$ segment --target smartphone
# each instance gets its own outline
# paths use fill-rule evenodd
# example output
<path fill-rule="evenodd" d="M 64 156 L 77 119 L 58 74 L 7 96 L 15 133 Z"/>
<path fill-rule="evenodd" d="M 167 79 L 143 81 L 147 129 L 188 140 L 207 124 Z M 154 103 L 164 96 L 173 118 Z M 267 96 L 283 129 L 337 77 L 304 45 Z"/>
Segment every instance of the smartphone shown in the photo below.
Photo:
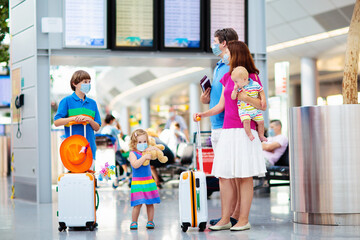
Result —
<path fill-rule="evenodd" d="M 211 83 L 209 78 L 205 75 L 200 81 L 200 85 L 202 89 L 203 92 L 205 92 L 207 88 L 211 87 Z"/>

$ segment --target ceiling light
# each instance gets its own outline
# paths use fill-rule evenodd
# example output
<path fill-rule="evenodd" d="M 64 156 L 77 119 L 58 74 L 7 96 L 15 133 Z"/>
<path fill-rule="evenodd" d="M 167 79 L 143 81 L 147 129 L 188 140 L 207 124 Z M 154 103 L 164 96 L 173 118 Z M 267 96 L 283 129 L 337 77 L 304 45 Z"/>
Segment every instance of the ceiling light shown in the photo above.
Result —
<path fill-rule="evenodd" d="M 331 31 L 318 34 L 312 35 L 306 37 L 300 38 L 293 40 L 273 45 L 267 47 L 267 51 L 268 53 L 283 49 L 300 45 L 325 39 L 338 36 L 343 35 L 348 33 L 349 27 L 345 27 L 345 28 L 338 29 Z"/>
<path fill-rule="evenodd" d="M 190 74 L 204 70 L 204 68 L 202 67 L 193 67 L 184 70 L 167 75 L 147 82 L 137 86 L 117 95 L 116 97 L 112 99 L 109 105 L 109 108 L 112 109 L 114 108 L 115 104 L 130 97 L 131 95 L 149 90 L 151 88 L 159 86 L 173 79 L 181 77 Z"/>

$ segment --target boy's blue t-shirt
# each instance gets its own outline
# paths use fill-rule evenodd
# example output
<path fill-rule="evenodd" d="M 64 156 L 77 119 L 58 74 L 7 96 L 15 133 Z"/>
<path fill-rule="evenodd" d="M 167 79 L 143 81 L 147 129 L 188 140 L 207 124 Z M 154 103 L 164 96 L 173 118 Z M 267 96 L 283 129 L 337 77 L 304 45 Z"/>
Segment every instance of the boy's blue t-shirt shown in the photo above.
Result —
<path fill-rule="evenodd" d="M 97 106 L 96 102 L 92 99 L 85 96 L 84 100 L 80 99 L 75 93 L 66 97 L 60 101 L 58 109 L 56 114 L 53 120 L 59 120 L 57 119 L 65 118 L 78 115 L 86 115 L 94 119 L 94 121 L 101 125 L 101 120 L 99 112 Z M 96 148 L 94 131 L 90 125 L 91 124 L 86 124 L 86 138 L 90 145 L 93 155 L 93 159 L 95 159 L 96 153 Z M 77 125 L 72 125 L 72 135 L 80 135 L 84 136 L 84 126 L 81 124 Z M 70 128 L 65 125 L 65 133 L 66 137 L 70 137 Z"/>
<path fill-rule="evenodd" d="M 212 87 L 211 85 L 210 100 L 209 107 L 210 109 L 217 105 L 218 104 L 221 97 L 222 90 L 223 86 L 220 82 L 220 81 L 225 74 L 225 73 L 229 72 L 230 67 L 224 63 L 221 60 L 217 62 L 217 65 L 214 70 L 213 76 Z M 214 129 L 218 129 L 223 127 L 224 117 L 224 112 L 221 113 L 210 117 L 211 124 L 211 128 Z"/>

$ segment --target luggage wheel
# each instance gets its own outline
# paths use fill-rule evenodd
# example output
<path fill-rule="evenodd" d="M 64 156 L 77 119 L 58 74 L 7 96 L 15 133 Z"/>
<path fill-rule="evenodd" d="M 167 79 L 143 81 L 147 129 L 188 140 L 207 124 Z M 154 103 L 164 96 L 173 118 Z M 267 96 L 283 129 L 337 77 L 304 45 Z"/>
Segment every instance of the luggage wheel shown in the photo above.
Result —
<path fill-rule="evenodd" d="M 59 232 L 63 232 L 62 231 L 67 229 L 67 227 L 65 223 L 63 222 L 59 222 L 59 227 L 58 228 Z"/>
<path fill-rule="evenodd" d="M 189 223 L 183 223 L 181 226 L 183 232 L 186 232 L 187 231 L 189 226 L 191 226 L 191 224 Z"/>
<path fill-rule="evenodd" d="M 201 232 L 205 230 L 206 226 L 206 222 L 201 222 L 199 225 L 199 231 L 201 231 Z"/>
<path fill-rule="evenodd" d="M 86 222 L 86 226 L 90 231 L 94 231 L 94 230 L 97 225 L 96 223 L 92 222 Z"/>

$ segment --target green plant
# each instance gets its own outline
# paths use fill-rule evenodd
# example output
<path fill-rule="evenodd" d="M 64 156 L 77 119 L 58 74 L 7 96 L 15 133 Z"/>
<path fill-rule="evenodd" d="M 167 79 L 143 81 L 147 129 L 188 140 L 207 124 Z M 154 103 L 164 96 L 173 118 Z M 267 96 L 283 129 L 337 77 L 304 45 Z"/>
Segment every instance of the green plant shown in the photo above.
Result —
<path fill-rule="evenodd" d="M 9 0 L 0 0 L 0 44 L 1 42 L 0 49 L 0 63 L 4 62 L 6 63 L 6 67 L 8 67 L 9 61 L 9 46 L 2 43 L 5 37 L 5 35 L 9 33 L 8 21 L 7 21 L 9 17 Z"/>

